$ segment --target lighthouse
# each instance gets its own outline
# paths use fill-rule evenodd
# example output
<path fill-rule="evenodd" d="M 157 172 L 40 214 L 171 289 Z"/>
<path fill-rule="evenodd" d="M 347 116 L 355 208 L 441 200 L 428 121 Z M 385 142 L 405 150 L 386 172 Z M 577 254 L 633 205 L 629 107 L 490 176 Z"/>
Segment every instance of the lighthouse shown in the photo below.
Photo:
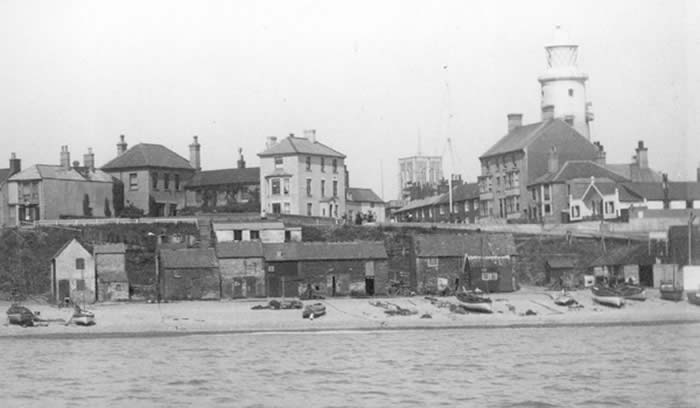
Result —
<path fill-rule="evenodd" d="M 589 122 L 593 120 L 593 114 L 591 108 L 591 103 L 586 101 L 586 83 L 588 76 L 577 67 L 578 45 L 574 44 L 560 26 L 556 26 L 553 41 L 545 46 L 547 62 L 547 67 L 545 71 L 538 79 L 541 85 L 542 120 L 557 118 L 563 120 L 585 137 L 590 140 L 590 129 Z"/>

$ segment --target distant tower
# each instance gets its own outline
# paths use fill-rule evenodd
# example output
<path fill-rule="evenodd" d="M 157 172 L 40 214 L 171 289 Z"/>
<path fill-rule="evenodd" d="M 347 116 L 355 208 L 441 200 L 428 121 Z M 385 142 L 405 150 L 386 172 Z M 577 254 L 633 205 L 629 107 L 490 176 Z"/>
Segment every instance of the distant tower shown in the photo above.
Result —
<path fill-rule="evenodd" d="M 555 111 L 552 117 L 562 119 L 574 128 L 582 135 L 590 140 L 590 131 L 589 122 L 593 120 L 593 115 L 590 103 L 586 101 L 586 90 L 585 83 L 588 78 L 587 74 L 583 73 L 577 66 L 578 45 L 572 43 L 560 26 L 555 26 L 554 41 L 545 47 L 547 59 L 547 69 L 538 79 L 541 85 L 542 94 L 541 108 L 553 106 Z M 543 112 L 543 121 L 547 115 Z"/>

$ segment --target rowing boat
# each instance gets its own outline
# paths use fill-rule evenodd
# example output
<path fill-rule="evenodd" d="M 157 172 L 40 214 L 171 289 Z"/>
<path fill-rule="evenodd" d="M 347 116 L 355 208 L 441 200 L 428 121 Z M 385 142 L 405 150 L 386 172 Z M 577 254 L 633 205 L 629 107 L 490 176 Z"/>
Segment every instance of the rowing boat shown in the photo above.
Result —
<path fill-rule="evenodd" d="M 592 286 L 591 289 L 593 296 L 593 300 L 598 303 L 602 305 L 616 307 L 622 307 L 624 304 L 624 297 L 618 292 L 611 288 L 596 286 Z"/>

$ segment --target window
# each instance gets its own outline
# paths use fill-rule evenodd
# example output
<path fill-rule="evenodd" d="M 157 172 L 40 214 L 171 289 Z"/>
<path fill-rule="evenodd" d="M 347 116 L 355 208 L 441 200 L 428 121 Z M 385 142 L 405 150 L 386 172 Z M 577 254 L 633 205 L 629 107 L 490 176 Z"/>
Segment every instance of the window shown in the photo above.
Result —
<path fill-rule="evenodd" d="M 311 171 L 311 158 L 312 157 L 308 156 L 306 158 L 306 169 L 307 171 Z"/>
<path fill-rule="evenodd" d="M 536 189 L 534 188 L 532 189 L 531 190 L 531 199 L 536 201 Z"/>
<path fill-rule="evenodd" d="M 283 178 L 283 194 L 285 195 L 289 195 L 290 186 L 290 182 L 289 178 L 285 178 L 284 180 Z"/>
<path fill-rule="evenodd" d="M 545 201 L 549 201 L 551 197 L 551 185 L 545 185 L 544 188 L 544 199 Z"/>
<path fill-rule="evenodd" d="M 306 193 L 308 197 L 311 197 L 312 195 L 312 180 L 309 178 L 307 178 L 306 181 Z"/>
<path fill-rule="evenodd" d="M 174 176 L 175 190 L 178 191 L 180 190 L 180 176 L 179 174 L 175 174 Z"/>
<path fill-rule="evenodd" d="M 129 176 L 129 189 L 132 190 L 137 190 L 138 188 L 138 178 L 137 173 L 130 173 Z"/>
<path fill-rule="evenodd" d="M 312 216 L 312 203 L 307 203 L 307 216 Z"/>
<path fill-rule="evenodd" d="M 545 204 L 544 207 L 544 211 L 545 215 L 550 215 L 551 213 L 551 205 L 549 204 Z"/>
<path fill-rule="evenodd" d="M 280 179 L 278 178 L 275 178 L 271 179 L 271 194 L 274 195 L 279 195 L 280 193 Z"/>
<path fill-rule="evenodd" d="M 429 257 L 431 258 L 427 258 L 427 262 L 426 262 L 428 267 L 438 267 L 439 263 L 439 261 L 437 257 Z"/>
<path fill-rule="evenodd" d="M 325 158 L 321 157 L 321 172 L 325 172 Z"/>
<path fill-rule="evenodd" d="M 76 289 L 80 291 L 82 291 L 86 290 L 85 280 L 83 279 L 80 279 L 76 280 Z"/>
<path fill-rule="evenodd" d="M 290 202 L 284 202 L 283 205 L 283 213 L 287 214 L 291 213 L 291 206 Z"/>
<path fill-rule="evenodd" d="M 291 231 L 287 230 L 285 230 L 285 239 L 284 237 L 285 242 L 290 242 L 292 239 L 291 235 Z"/>
<path fill-rule="evenodd" d="M 337 173 L 337 159 L 333 159 L 332 162 L 333 173 Z"/>
<path fill-rule="evenodd" d="M 321 197 L 325 197 L 325 180 L 321 180 Z"/>
<path fill-rule="evenodd" d="M 85 268 L 85 259 L 83 258 L 76 258 L 75 263 L 75 269 L 80 270 L 86 269 Z"/>
<path fill-rule="evenodd" d="M 282 169 L 283 167 L 283 157 L 279 156 L 278 156 L 274 158 L 274 165 L 275 169 Z"/>
<path fill-rule="evenodd" d="M 494 281 L 498 280 L 498 273 L 496 272 L 483 272 L 481 275 L 481 280 L 484 281 Z"/>
<path fill-rule="evenodd" d="M 338 182 L 337 180 L 333 180 L 333 195 L 334 197 L 338 197 Z"/>
<path fill-rule="evenodd" d="M 576 218 L 580 217 L 580 208 L 577 204 L 576 206 L 572 206 L 571 213 L 572 218 Z"/>
<path fill-rule="evenodd" d="M 234 230 L 233 233 L 234 237 L 234 241 L 242 241 L 242 230 Z"/>
<path fill-rule="evenodd" d="M 273 214 L 280 214 L 281 212 L 281 204 L 279 203 L 272 203 L 272 210 Z"/>
<path fill-rule="evenodd" d="M 256 230 L 251 230 L 250 233 L 250 239 L 253 240 L 259 240 L 260 238 L 260 231 Z"/>
<path fill-rule="evenodd" d="M 170 186 L 170 174 L 166 173 L 164 175 L 164 190 L 169 190 Z"/>
<path fill-rule="evenodd" d="M 152 188 L 155 190 L 159 189 L 158 188 L 158 174 L 157 172 L 153 172 L 151 175 L 152 183 Z"/>
<path fill-rule="evenodd" d="M 570 88 L 568 90 L 568 95 L 571 97 L 575 96 L 574 95 L 574 90 Z"/>
<path fill-rule="evenodd" d="M 610 201 L 609 201 L 605 203 L 606 210 L 605 208 L 605 210 L 607 214 L 614 214 L 615 212 L 615 206 L 614 202 Z"/>

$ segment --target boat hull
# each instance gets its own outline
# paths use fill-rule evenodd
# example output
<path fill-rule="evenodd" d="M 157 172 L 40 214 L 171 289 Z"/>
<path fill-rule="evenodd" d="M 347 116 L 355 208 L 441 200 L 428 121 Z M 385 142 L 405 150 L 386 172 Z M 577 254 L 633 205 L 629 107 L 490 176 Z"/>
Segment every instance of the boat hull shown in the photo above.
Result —
<path fill-rule="evenodd" d="M 689 303 L 700 306 L 700 293 L 698 292 L 687 292 L 687 299 Z"/>
<path fill-rule="evenodd" d="M 302 313 L 302 317 L 305 318 L 316 318 L 322 316 L 326 314 L 326 308 L 324 305 L 320 304 L 316 304 L 312 305 L 306 306 Z"/>
<path fill-rule="evenodd" d="M 557 305 L 562 306 L 570 306 L 576 303 L 577 303 L 575 299 L 574 298 L 570 296 L 564 295 L 554 299 L 554 303 Z"/>
<path fill-rule="evenodd" d="M 665 300 L 674 301 L 681 301 L 683 297 L 683 290 L 681 289 L 666 289 L 668 290 L 661 289 L 660 292 L 660 297 Z"/>
<path fill-rule="evenodd" d="M 93 313 L 87 313 L 83 312 L 78 314 L 74 314 L 72 318 L 72 322 L 77 325 L 86 326 L 91 326 L 96 324 L 96 322 L 95 317 Z"/>
<path fill-rule="evenodd" d="M 493 304 L 484 302 L 485 303 L 468 303 L 464 302 L 460 305 L 466 310 L 481 313 L 493 313 L 492 305 Z"/>
<path fill-rule="evenodd" d="M 602 305 L 620 308 L 624 305 L 624 298 L 620 296 L 598 296 L 594 295 L 593 298 L 594 301 Z"/>
<path fill-rule="evenodd" d="M 33 317 L 20 313 L 8 313 L 7 315 L 9 324 L 24 326 L 34 326 Z"/>

